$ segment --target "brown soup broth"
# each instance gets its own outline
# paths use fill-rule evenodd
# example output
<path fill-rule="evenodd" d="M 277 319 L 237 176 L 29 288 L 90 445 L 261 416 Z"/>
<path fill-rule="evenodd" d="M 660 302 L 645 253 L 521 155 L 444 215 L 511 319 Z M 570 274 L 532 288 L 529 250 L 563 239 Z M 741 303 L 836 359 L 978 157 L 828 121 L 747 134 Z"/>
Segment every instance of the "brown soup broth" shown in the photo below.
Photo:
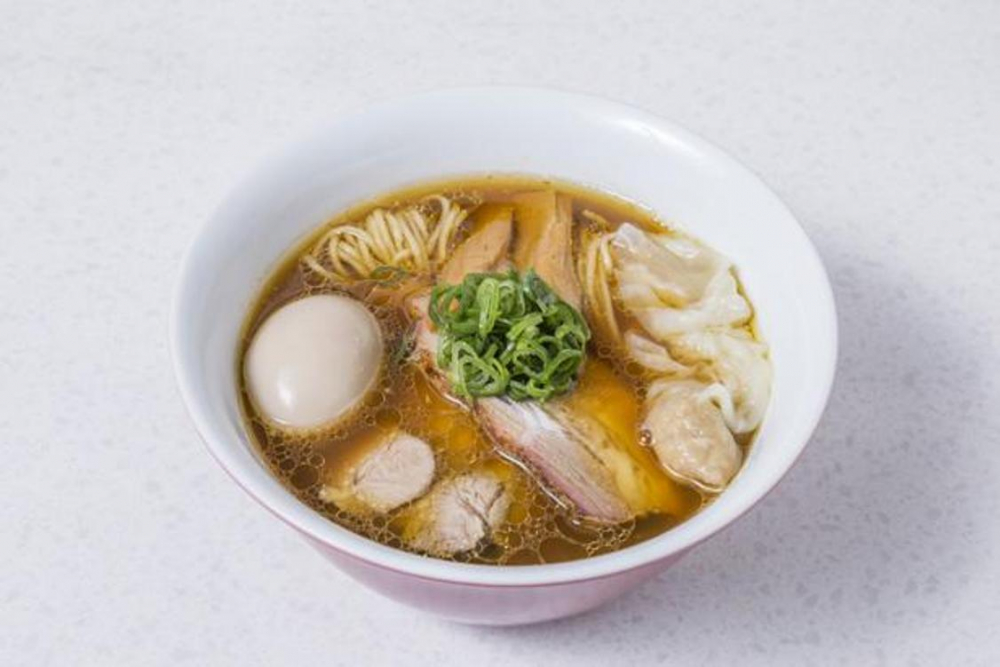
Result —
<path fill-rule="evenodd" d="M 239 355 L 239 370 L 253 334 L 266 316 L 285 303 L 306 295 L 346 292 L 366 303 L 382 325 L 387 358 L 373 394 L 334 429 L 295 435 L 272 428 L 255 412 L 240 373 L 242 408 L 253 440 L 271 471 L 301 501 L 339 525 L 388 546 L 403 549 L 404 507 L 384 515 L 350 513 L 318 497 L 324 481 L 354 465 L 371 445 L 383 435 L 399 428 L 425 440 L 434 448 L 438 480 L 475 468 L 487 467 L 503 479 L 513 499 L 504 525 L 475 550 L 453 556 L 454 561 L 514 565 L 562 562 L 617 550 L 660 534 L 695 514 L 713 498 L 672 480 L 661 468 L 652 452 L 638 441 L 641 406 L 648 379 L 637 365 L 630 362 L 595 333 L 584 369 L 574 390 L 561 399 L 596 416 L 653 482 L 649 502 L 650 511 L 634 520 L 615 526 L 599 526 L 581 519 L 556 496 L 548 494 L 532 472 L 497 451 L 466 409 L 439 394 L 416 366 L 397 352 L 405 347 L 410 325 L 400 299 L 371 288 L 370 280 L 344 286 L 324 281 L 303 268 L 299 258 L 331 227 L 362 219 L 373 208 L 402 206 L 433 193 L 443 193 L 467 204 L 475 204 L 466 232 L 476 229 L 476 211 L 524 191 L 552 188 L 573 196 L 575 227 L 592 224 L 585 210 L 602 216 L 613 230 L 625 220 L 649 230 L 671 231 L 651 213 L 628 201 L 574 185 L 529 177 L 485 176 L 438 182 L 398 191 L 356 206 L 323 225 L 285 256 L 264 286 L 245 323 Z M 745 451 L 751 444 L 752 436 L 737 439 Z M 627 326 L 630 318 L 618 307 L 620 320 Z"/>

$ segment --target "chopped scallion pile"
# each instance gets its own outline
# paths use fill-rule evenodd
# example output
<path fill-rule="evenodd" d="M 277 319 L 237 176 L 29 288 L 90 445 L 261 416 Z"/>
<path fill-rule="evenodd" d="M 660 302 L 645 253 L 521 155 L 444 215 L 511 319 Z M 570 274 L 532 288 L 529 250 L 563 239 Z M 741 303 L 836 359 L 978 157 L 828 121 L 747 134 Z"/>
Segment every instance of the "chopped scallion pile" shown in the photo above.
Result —
<path fill-rule="evenodd" d="M 545 400 L 569 390 L 574 384 L 583 359 L 590 332 L 584 319 L 576 309 L 560 299 L 534 271 L 529 269 L 522 277 L 517 272 L 468 274 L 459 285 L 439 284 L 432 292 L 429 313 L 440 334 L 437 364 L 447 371 L 454 392 L 465 398 L 506 395 L 515 400 Z"/>

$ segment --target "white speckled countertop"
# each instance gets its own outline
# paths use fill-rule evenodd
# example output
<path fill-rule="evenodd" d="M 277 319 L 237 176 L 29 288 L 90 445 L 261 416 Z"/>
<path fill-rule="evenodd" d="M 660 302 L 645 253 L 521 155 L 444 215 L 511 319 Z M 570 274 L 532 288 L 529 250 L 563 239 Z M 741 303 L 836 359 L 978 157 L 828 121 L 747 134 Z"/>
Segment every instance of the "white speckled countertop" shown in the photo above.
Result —
<path fill-rule="evenodd" d="M 1000 663 L 1000 4 L 993 2 L 685 2 L 314 2 L 0 2 L 0 443 L 0 665 L 569 665 L 994 665 Z M 547 85 L 592 92 L 644 106 L 720 143 L 757 170 L 797 212 L 831 270 L 842 323 L 842 356 L 832 402 L 809 450 L 783 484 L 748 516 L 643 589 L 583 618 L 503 631 L 458 626 L 414 613 L 374 595 L 335 570 L 230 482 L 201 446 L 175 391 L 166 346 L 167 304 L 178 260 L 193 231 L 242 172 L 262 154 L 334 113 L 377 97 L 449 85 L 496 82 Z"/>

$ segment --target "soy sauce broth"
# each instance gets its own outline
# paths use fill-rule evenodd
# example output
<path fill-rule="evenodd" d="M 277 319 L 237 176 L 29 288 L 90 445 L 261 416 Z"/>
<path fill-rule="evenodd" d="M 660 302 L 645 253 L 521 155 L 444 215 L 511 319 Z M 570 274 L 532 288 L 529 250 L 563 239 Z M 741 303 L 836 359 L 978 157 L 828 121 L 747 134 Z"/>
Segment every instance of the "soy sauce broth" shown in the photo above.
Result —
<path fill-rule="evenodd" d="M 466 234 L 475 231 L 479 212 L 493 204 L 503 204 L 515 193 L 550 188 L 572 196 L 575 227 L 585 224 L 584 210 L 599 214 L 614 228 L 626 220 L 648 230 L 670 230 L 647 210 L 625 200 L 570 184 L 526 177 L 486 176 L 431 183 L 391 193 L 347 210 L 319 228 L 285 256 L 265 284 L 245 323 L 238 359 L 242 409 L 251 437 L 268 468 L 298 499 L 337 524 L 390 547 L 408 550 L 403 541 L 405 507 L 383 515 L 351 512 L 319 498 L 323 483 L 345 473 L 382 437 L 399 428 L 424 440 L 435 450 L 436 481 L 471 469 L 488 468 L 501 479 L 513 499 L 504 524 L 475 550 L 451 556 L 456 561 L 489 564 L 520 565 L 563 562 L 617 550 L 661 534 L 701 510 L 713 497 L 678 483 L 663 471 L 651 450 L 639 443 L 639 426 L 643 396 L 650 377 L 595 332 L 576 389 L 558 400 L 594 415 L 611 433 L 615 442 L 632 457 L 655 491 L 642 499 L 651 510 L 638 518 L 615 526 L 601 526 L 582 519 L 556 495 L 550 494 L 534 473 L 497 451 L 466 408 L 439 394 L 418 367 L 397 351 L 405 348 L 411 325 L 400 299 L 372 289 L 368 281 L 344 286 L 322 281 L 301 266 L 300 257 L 332 226 L 359 221 L 372 209 L 400 207 L 439 192 L 475 207 L 466 226 Z M 273 310 L 302 296 L 344 292 L 365 302 L 380 321 L 386 346 L 386 359 L 376 389 L 364 403 L 333 429 L 305 434 L 292 434 L 272 428 L 255 412 L 242 379 L 243 358 L 255 330 Z M 737 439 L 744 451 L 751 445 L 752 436 Z M 619 307 L 618 314 L 626 324 L 630 318 Z M 416 284 L 432 286 L 432 277 Z"/>

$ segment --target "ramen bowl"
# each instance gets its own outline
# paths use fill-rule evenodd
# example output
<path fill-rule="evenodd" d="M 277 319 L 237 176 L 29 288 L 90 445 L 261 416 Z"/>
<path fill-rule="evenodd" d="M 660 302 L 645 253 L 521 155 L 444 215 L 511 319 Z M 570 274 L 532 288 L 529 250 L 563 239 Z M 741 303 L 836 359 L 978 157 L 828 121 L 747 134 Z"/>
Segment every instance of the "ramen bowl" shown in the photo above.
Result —
<path fill-rule="evenodd" d="M 720 149 L 667 121 L 631 107 L 588 96 L 536 89 L 484 88 L 434 92 L 380 103 L 358 112 L 337 116 L 325 127 L 269 157 L 240 182 L 200 230 L 183 260 L 175 292 L 170 332 L 174 366 L 183 400 L 209 451 L 233 480 L 270 512 L 294 528 L 328 560 L 362 584 L 397 601 L 457 621 L 494 625 L 534 623 L 583 612 L 626 592 L 659 573 L 751 509 L 779 482 L 804 449 L 825 407 L 833 379 L 837 347 L 836 315 L 830 284 L 817 253 L 789 210 L 761 180 Z M 615 552 L 566 563 L 519 566 L 478 565 L 429 558 L 378 544 L 335 524 L 296 499 L 270 472 L 256 451 L 241 416 L 237 359 L 242 323 L 263 282 L 287 250 L 336 213 L 376 195 L 415 183 L 476 174 L 528 174 L 572 182 L 638 202 L 730 257 L 755 308 L 760 336 L 770 345 L 774 376 L 768 412 L 742 469 L 726 490 L 701 512 L 659 536 Z"/>

